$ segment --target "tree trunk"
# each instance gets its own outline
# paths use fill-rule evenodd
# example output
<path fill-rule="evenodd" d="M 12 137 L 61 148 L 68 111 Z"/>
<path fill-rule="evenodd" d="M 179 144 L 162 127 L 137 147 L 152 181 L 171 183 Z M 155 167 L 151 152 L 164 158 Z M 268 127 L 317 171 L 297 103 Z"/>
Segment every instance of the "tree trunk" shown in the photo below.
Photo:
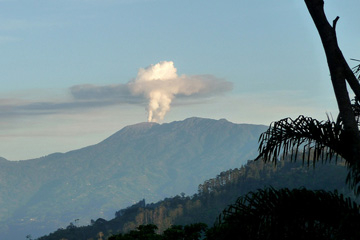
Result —
<path fill-rule="evenodd" d="M 347 63 L 338 45 L 335 29 L 339 16 L 333 22 L 333 26 L 330 25 L 324 12 L 324 0 L 305 0 L 306 5 L 318 31 L 324 48 L 331 76 L 332 83 L 340 113 L 340 116 L 344 126 L 344 141 L 343 146 L 347 151 L 346 156 L 342 156 L 352 165 L 358 163 L 360 159 L 360 136 L 357 122 L 351 105 L 351 101 L 346 86 L 346 80 L 355 94 L 360 100 L 360 85 Z"/>

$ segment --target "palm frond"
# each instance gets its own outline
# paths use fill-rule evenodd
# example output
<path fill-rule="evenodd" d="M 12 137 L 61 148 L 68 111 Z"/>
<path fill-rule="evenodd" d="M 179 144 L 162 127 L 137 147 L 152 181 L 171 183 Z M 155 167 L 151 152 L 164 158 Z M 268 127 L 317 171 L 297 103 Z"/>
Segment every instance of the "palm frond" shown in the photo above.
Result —
<path fill-rule="evenodd" d="M 349 168 L 348 174 L 346 178 L 346 182 L 349 186 L 354 191 L 355 195 L 359 195 L 360 193 L 360 163 L 358 162 L 354 163 L 356 164 L 352 164 L 348 166 L 348 170 Z"/>
<path fill-rule="evenodd" d="M 259 141 L 259 154 L 256 160 L 261 158 L 265 161 L 272 161 L 276 163 L 280 156 L 291 155 L 291 159 L 295 160 L 299 152 L 302 151 L 302 160 L 307 161 L 309 165 L 312 158 L 315 165 L 315 161 L 321 160 L 326 162 L 331 160 L 333 156 L 337 157 L 342 155 L 343 150 L 341 142 L 342 125 L 340 121 L 335 122 L 329 119 L 326 121 L 319 121 L 315 119 L 301 115 L 294 120 L 290 118 L 286 118 L 272 123 L 267 131 L 261 134 Z"/>
<path fill-rule="evenodd" d="M 360 64 L 358 65 L 356 65 L 356 66 L 352 68 L 352 70 L 354 74 L 357 78 L 357 80 L 358 78 L 360 82 Z M 360 62 L 360 60 L 356 59 L 351 59 L 351 60 Z"/>
<path fill-rule="evenodd" d="M 214 239 L 219 240 L 224 239 L 359 239 L 360 235 L 360 231 L 353 231 L 360 227 L 360 210 L 357 204 L 350 199 L 338 194 L 337 192 L 328 192 L 321 190 L 312 191 L 304 188 L 296 189 L 275 189 L 271 187 L 252 192 L 238 198 L 236 202 L 225 209 L 219 217 L 212 230 L 208 239 Z"/>

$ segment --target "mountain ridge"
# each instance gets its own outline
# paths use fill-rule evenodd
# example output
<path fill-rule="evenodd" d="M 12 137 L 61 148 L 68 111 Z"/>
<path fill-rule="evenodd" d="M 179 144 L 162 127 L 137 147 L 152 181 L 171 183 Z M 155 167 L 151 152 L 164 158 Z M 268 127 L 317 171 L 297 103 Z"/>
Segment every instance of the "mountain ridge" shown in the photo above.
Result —
<path fill-rule="evenodd" d="M 55 153 L 40 158 L 16 162 L 8 161 L 4 162 L 0 161 L 0 202 L 4 203 L 0 208 L 0 233 L 25 231 L 27 227 L 36 235 L 33 229 L 40 229 L 38 234 L 54 231 L 51 228 L 67 225 L 71 221 L 81 217 L 82 224 L 88 223 L 91 218 L 106 218 L 111 215 L 117 210 L 130 205 L 144 198 L 149 202 L 154 202 L 166 197 L 172 196 L 183 192 L 190 194 L 196 192 L 198 184 L 222 171 L 241 166 L 248 160 L 256 156 L 258 136 L 268 127 L 260 125 L 235 124 L 223 119 L 218 120 L 199 118 L 189 118 L 182 121 L 161 124 L 153 123 L 139 123 L 125 127 L 97 144 L 64 153 Z"/>

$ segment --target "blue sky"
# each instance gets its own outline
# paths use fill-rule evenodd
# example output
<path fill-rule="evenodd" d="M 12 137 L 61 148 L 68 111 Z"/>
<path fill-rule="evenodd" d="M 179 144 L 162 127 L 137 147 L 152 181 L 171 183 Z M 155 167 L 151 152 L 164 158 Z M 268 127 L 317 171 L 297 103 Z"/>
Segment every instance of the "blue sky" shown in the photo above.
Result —
<path fill-rule="evenodd" d="M 174 95 L 169 109 L 161 122 L 165 123 L 194 116 L 218 119 L 224 118 L 236 123 L 266 124 L 284 117 L 296 117 L 301 114 L 326 119 L 326 113 L 337 113 L 325 57 L 317 32 L 303 1 L 275 0 L 271 1 L 259 0 L 250 1 L 240 0 L 217 1 L 211 0 L 66 0 L 0 0 L 0 143 L 0 156 L 13 160 L 31 159 L 55 152 L 64 152 L 97 143 L 127 125 L 147 121 L 147 108 L 149 99 L 145 95 L 134 95 L 125 87 L 137 78 L 139 69 L 145 69 L 164 61 L 172 62 L 177 71 L 177 75 L 189 79 L 206 79 L 209 91 L 192 94 Z M 326 1 L 325 9 L 330 22 L 339 14 L 340 19 L 337 25 L 337 32 L 340 46 L 346 58 L 360 58 L 360 33 L 358 29 L 360 2 L 356 0 L 342 1 Z M 348 61 L 354 67 L 355 62 Z"/>

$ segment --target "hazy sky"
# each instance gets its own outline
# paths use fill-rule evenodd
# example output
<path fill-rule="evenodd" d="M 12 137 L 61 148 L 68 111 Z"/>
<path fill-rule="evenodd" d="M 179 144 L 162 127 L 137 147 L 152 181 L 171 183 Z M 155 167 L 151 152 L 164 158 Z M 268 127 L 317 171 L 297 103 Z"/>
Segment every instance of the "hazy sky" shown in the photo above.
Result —
<path fill-rule="evenodd" d="M 64 152 L 97 143 L 127 125 L 152 120 L 164 123 L 183 119 L 194 116 L 218 119 L 224 118 L 236 123 L 268 124 L 287 116 L 296 117 L 301 114 L 326 119 L 326 113 L 337 113 L 325 57 L 316 29 L 302 0 L 228 0 L 224 1 L 214 0 L 0 0 L 0 155 L 10 160 L 19 160 L 39 157 L 55 152 Z M 328 0 L 326 4 L 326 12 L 331 22 L 338 14 L 340 19 L 337 25 L 338 40 L 346 58 L 360 58 L 359 0 L 340 1 Z M 353 67 L 355 62 L 349 61 Z"/>

